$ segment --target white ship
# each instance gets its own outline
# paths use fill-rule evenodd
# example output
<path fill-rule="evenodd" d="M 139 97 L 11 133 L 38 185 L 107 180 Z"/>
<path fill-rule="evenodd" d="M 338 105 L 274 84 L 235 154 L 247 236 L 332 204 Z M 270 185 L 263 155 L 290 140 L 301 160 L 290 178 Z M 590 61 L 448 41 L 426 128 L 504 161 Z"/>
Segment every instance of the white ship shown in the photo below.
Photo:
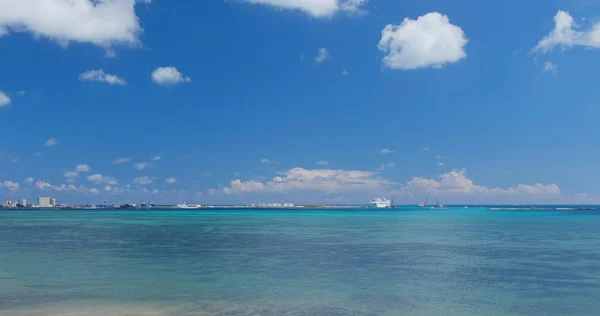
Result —
<path fill-rule="evenodd" d="M 178 204 L 176 206 L 177 209 L 197 209 L 201 208 L 201 205 L 197 204 L 188 204 L 185 202 Z"/>
<path fill-rule="evenodd" d="M 374 198 L 374 199 L 370 201 L 369 205 L 372 207 L 381 208 L 391 208 L 392 206 L 392 202 L 389 200 L 385 198 Z"/>

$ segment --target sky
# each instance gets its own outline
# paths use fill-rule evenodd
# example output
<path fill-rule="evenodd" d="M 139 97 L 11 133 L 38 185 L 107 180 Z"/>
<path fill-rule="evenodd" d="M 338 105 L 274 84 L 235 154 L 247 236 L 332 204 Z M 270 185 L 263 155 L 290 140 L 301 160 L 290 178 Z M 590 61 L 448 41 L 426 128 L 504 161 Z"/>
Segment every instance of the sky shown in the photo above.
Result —
<path fill-rule="evenodd" d="M 596 75 L 600 70 L 600 2 L 585 0 L 518 1 L 432 0 L 213 0 L 207 1 L 123 0 L 0 0 L 0 199 L 35 199 L 39 196 L 55 196 L 59 203 L 145 202 L 166 203 L 237 204 L 274 202 L 344 204 L 365 204 L 375 196 L 385 196 L 401 204 L 415 204 L 427 198 L 449 204 L 600 204 L 599 157 L 600 113 Z"/>

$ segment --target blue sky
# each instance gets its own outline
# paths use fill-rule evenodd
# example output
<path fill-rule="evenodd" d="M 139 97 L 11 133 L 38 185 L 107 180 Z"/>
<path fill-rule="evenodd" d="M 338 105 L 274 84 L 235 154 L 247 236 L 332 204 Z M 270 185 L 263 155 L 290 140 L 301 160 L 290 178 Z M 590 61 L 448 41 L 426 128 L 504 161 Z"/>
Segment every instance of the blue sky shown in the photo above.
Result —
<path fill-rule="evenodd" d="M 600 32 L 593 32 L 600 16 L 600 3 L 589 1 L 478 1 L 294 0 L 180 1 L 88 0 L 47 2 L 9 0 L 0 4 L 0 118 L 3 136 L 0 140 L 0 198 L 10 199 L 54 196 L 66 203 L 141 201 L 216 203 L 294 202 L 299 203 L 366 203 L 374 195 L 384 195 L 407 204 L 438 196 L 446 203 L 596 203 L 600 201 L 598 150 L 599 91 L 594 77 L 600 71 Z"/>

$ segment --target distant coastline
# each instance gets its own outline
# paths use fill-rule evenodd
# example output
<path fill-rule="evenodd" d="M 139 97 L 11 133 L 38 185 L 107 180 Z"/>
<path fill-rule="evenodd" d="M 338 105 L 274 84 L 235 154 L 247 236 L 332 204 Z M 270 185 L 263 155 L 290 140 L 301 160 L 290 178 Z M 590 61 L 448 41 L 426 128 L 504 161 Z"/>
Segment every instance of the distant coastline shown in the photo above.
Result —
<path fill-rule="evenodd" d="M 284 207 L 276 207 L 248 205 L 208 205 L 190 209 L 185 209 L 179 208 L 175 205 L 158 205 L 149 208 L 141 207 L 116 207 L 112 206 L 98 207 L 72 206 L 42 207 L 0 207 L 0 211 L 95 211 L 99 212 L 104 211 L 198 211 L 221 210 L 367 210 L 378 211 L 403 210 L 437 210 L 434 208 L 424 208 L 411 205 L 399 205 L 393 208 L 375 208 L 364 205 L 323 205 L 315 204 L 313 205 L 299 205 Z M 594 210 L 598 208 L 586 206 L 496 206 L 454 205 L 440 210 L 450 211 L 460 209 L 483 209 L 489 211 L 513 211 L 517 212 L 534 211 L 579 211 Z"/>

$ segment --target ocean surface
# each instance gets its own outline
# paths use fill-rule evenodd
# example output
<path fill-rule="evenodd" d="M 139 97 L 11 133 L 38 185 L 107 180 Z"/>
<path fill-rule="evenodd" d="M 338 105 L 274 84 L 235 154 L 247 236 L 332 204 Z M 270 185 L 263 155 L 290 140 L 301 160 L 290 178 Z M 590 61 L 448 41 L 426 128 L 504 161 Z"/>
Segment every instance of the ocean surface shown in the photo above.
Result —
<path fill-rule="evenodd" d="M 20 316 L 139 315 L 149 316 L 180 315 L 545 315 L 600 315 L 600 210 L 580 211 L 495 212 L 480 208 L 438 210 L 401 208 L 396 210 L 374 211 L 297 210 L 285 211 L 254 210 L 216 211 L 0 211 L 0 315 Z"/>

